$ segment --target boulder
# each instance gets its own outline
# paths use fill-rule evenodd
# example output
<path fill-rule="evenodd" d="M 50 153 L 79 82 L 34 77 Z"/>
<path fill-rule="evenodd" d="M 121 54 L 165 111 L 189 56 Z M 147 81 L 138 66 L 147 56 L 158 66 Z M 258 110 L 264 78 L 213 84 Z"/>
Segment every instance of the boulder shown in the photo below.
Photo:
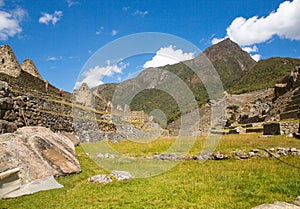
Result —
<path fill-rule="evenodd" d="M 298 196 L 297 198 L 296 196 L 294 203 L 295 205 L 300 206 L 300 196 Z"/>
<path fill-rule="evenodd" d="M 56 177 L 81 172 L 80 166 L 78 161 L 76 158 L 74 143 L 67 137 L 62 134 L 54 133 L 49 129 L 42 127 L 24 127 L 19 129 L 14 133 L 9 133 L 0 135 L 0 173 L 4 172 L 11 169 L 16 168 L 20 168 L 20 174 L 19 174 L 22 184 L 38 179 L 50 176 L 54 176 Z"/>
<path fill-rule="evenodd" d="M 296 205 L 287 203 L 285 202 L 276 202 L 273 204 L 264 204 L 257 206 L 251 209 L 300 209 L 300 207 Z"/>

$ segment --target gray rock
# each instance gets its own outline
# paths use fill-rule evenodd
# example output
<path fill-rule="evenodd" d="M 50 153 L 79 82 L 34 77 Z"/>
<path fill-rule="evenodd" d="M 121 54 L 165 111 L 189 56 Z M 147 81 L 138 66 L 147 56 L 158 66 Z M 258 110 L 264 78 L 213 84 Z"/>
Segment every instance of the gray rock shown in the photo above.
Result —
<path fill-rule="evenodd" d="M 213 153 L 213 155 L 212 155 L 214 160 L 223 160 L 227 158 L 227 156 L 223 154 L 218 151 L 218 152 Z"/>
<path fill-rule="evenodd" d="M 251 209 L 300 209 L 300 207 L 296 205 L 287 203 L 285 202 L 276 202 L 273 204 L 264 204 L 257 206 Z"/>
<path fill-rule="evenodd" d="M 93 176 L 89 178 L 88 177 L 88 182 L 94 183 L 98 183 L 105 184 L 112 182 L 112 179 L 110 178 L 111 177 L 105 174 L 101 174 L 99 175 Z"/>
<path fill-rule="evenodd" d="M 153 157 L 153 159 L 159 159 L 160 156 L 157 154 L 156 153 Z"/>
<path fill-rule="evenodd" d="M 166 154 L 162 154 L 159 156 L 160 160 L 167 160 L 168 159 L 168 155 Z"/>
<path fill-rule="evenodd" d="M 17 126 L 15 123 L 6 121 L 7 120 L 0 120 L 0 134 L 3 133 L 12 133 L 16 131 L 18 127 Z"/>
<path fill-rule="evenodd" d="M 81 172 L 80 166 L 78 160 L 76 159 L 75 148 L 71 140 L 61 134 L 54 133 L 49 129 L 41 127 L 24 127 L 19 129 L 14 133 L 0 135 L 0 173 L 17 167 L 20 169 L 20 178 L 23 183 L 29 182 L 33 180 L 51 176 L 64 176 L 73 173 L 77 173 Z"/>
<path fill-rule="evenodd" d="M 96 157 L 99 158 L 105 158 L 105 155 L 102 153 L 98 153 Z"/>
<path fill-rule="evenodd" d="M 113 170 L 111 173 L 111 175 L 117 179 L 119 181 L 127 180 L 132 179 L 133 179 L 133 176 L 127 171 L 123 171 Z"/>
<path fill-rule="evenodd" d="M 255 155 L 255 154 L 252 150 L 250 153 L 249 151 L 249 156 L 252 157 L 256 156 Z"/>
<path fill-rule="evenodd" d="M 248 159 L 249 158 L 248 154 L 240 151 L 236 153 L 236 156 L 240 159 Z"/>
<path fill-rule="evenodd" d="M 176 153 L 172 153 L 171 155 L 170 153 L 170 160 L 174 160 L 172 161 L 178 160 L 178 155 Z"/>
<path fill-rule="evenodd" d="M 297 198 L 296 196 L 294 203 L 295 205 L 300 206 L 300 196 L 298 196 Z"/>
<path fill-rule="evenodd" d="M 296 148 L 292 148 L 291 147 L 290 152 L 297 152 L 297 149 Z"/>

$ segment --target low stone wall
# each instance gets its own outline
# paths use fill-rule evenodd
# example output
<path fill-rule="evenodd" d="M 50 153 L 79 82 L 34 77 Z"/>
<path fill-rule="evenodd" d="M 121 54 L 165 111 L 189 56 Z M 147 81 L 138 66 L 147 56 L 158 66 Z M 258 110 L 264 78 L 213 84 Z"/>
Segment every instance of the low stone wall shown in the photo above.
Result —
<path fill-rule="evenodd" d="M 264 129 L 263 134 L 266 135 L 278 135 L 282 134 L 286 135 L 290 134 L 299 133 L 299 122 L 275 122 L 271 123 L 267 123 L 263 125 Z"/>
<path fill-rule="evenodd" d="M 280 125 L 281 129 L 281 133 L 286 135 L 291 134 L 298 133 L 299 131 L 299 122 L 281 122 Z"/>

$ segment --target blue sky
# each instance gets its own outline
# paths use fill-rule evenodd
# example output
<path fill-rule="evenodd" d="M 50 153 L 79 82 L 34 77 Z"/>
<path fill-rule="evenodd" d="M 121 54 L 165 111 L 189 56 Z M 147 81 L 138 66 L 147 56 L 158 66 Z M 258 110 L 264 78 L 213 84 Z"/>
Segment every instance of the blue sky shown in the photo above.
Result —
<path fill-rule="evenodd" d="M 250 53 L 256 59 L 266 59 L 274 56 L 300 58 L 300 0 L 287 1 L 279 0 L 245 0 L 241 1 L 233 0 L 212 0 L 208 1 L 196 0 L 138 0 L 134 1 L 82 0 L 0 0 L 0 44 L 9 44 L 13 49 L 20 63 L 26 58 L 33 59 L 43 78 L 60 88 L 71 91 L 75 85 L 82 69 L 89 58 L 96 52 L 110 42 L 127 35 L 146 32 L 160 32 L 175 35 L 190 42 L 202 50 L 221 40 L 226 37 L 230 38 Z M 106 82 L 104 78 L 116 75 L 114 82 L 130 77 L 146 67 L 168 64 L 158 58 L 156 52 L 171 54 L 177 54 L 179 61 L 195 57 L 198 52 L 176 46 L 176 43 L 167 42 L 156 46 L 152 55 L 147 55 L 131 58 L 125 62 L 114 63 L 108 62 L 102 66 L 96 65 L 90 68 L 90 72 L 97 72 L 98 78 L 91 78 L 87 72 L 86 79 L 90 79 L 92 86 L 97 83 Z M 113 82 L 113 78 L 106 81 Z"/>

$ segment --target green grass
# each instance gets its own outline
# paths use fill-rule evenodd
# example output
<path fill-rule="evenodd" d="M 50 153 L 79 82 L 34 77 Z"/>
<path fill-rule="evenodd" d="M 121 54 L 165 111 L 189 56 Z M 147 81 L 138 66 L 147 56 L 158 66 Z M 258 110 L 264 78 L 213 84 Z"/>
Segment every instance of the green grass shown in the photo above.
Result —
<path fill-rule="evenodd" d="M 207 161 L 203 163 L 195 161 L 185 161 L 178 164 L 170 170 L 160 175 L 149 178 L 143 178 L 122 182 L 114 182 L 106 185 L 88 184 L 87 177 L 108 172 L 97 166 L 85 153 L 81 144 L 77 149 L 78 158 L 82 168 L 82 173 L 65 177 L 59 178 L 59 183 L 63 184 L 65 188 L 41 192 L 35 194 L 7 200 L 0 200 L 0 208 L 107 208 L 223 208 L 250 208 L 260 204 L 280 201 L 293 202 L 294 198 L 299 195 L 300 181 L 300 170 L 286 165 L 273 158 L 259 158 L 247 160 L 237 160 L 233 159 L 222 161 Z M 270 138 L 258 138 L 256 134 L 238 135 L 224 136 L 216 149 L 225 152 L 235 150 L 247 150 L 259 147 L 267 148 L 274 147 L 295 147 L 300 149 L 300 141 L 295 139 L 281 136 Z M 115 149 L 125 154 L 135 154 L 146 155 L 155 152 L 162 152 L 175 141 L 171 138 L 162 138 L 149 143 L 140 144 L 128 141 L 121 143 L 108 143 Z M 197 153 L 203 146 L 205 138 L 199 137 L 190 153 Z M 291 156 L 280 158 L 291 164 L 300 165 L 300 158 Z M 93 144 L 83 145 L 92 147 Z"/>

